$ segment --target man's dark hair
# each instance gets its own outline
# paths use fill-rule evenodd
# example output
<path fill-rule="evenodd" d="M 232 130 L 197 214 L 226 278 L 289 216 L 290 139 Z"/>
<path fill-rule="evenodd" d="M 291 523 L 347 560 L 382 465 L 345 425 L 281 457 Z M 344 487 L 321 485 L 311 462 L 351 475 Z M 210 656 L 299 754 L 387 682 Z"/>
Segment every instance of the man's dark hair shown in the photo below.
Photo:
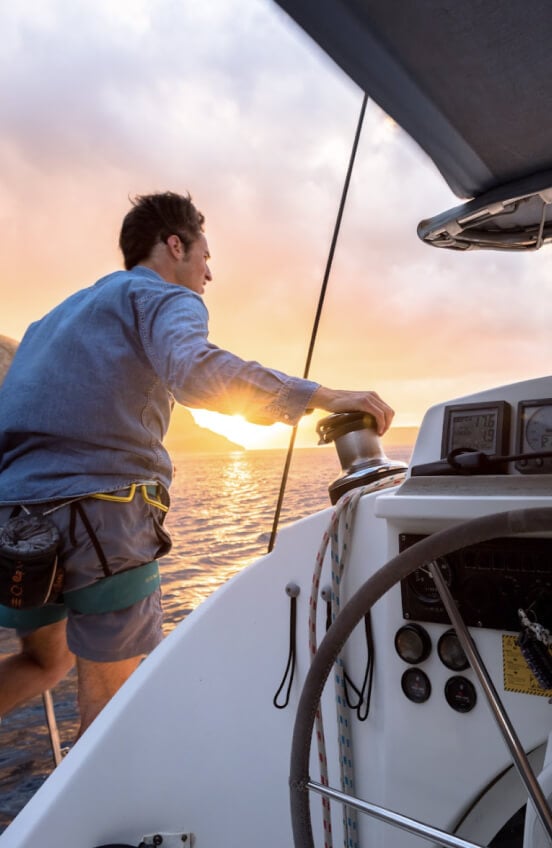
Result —
<path fill-rule="evenodd" d="M 166 241 L 170 235 L 178 235 L 187 251 L 203 230 L 204 216 L 193 205 L 190 194 L 182 195 L 171 192 L 166 192 L 147 195 L 137 196 L 132 200 L 133 208 L 128 212 L 123 221 L 119 239 L 119 246 L 123 254 L 125 267 L 128 270 L 148 258 L 155 244 L 161 241 Z"/>

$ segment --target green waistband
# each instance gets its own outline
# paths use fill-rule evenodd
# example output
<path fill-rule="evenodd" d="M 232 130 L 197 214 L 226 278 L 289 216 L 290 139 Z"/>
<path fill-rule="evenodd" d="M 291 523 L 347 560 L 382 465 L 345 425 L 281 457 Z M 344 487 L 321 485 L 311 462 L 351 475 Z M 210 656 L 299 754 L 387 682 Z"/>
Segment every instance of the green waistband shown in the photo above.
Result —
<path fill-rule="evenodd" d="M 14 609 L 0 604 L 0 626 L 8 628 L 15 628 L 20 632 L 31 631 L 67 618 L 67 608 L 62 604 L 49 604 L 43 607 L 24 609 Z"/>
<path fill-rule="evenodd" d="M 69 608 L 80 613 L 93 614 L 111 612 L 129 607 L 153 593 L 160 585 L 159 565 L 157 559 L 140 566 L 99 580 L 95 583 L 63 594 L 63 603 Z"/>
<path fill-rule="evenodd" d="M 111 612 L 127 608 L 151 595 L 160 585 L 159 565 L 157 559 L 147 563 L 112 576 L 103 578 L 92 584 L 83 588 L 64 593 L 60 603 L 50 604 L 42 607 L 20 610 L 13 610 L 8 607 L 0 605 L 0 626 L 18 629 L 22 631 L 35 629 L 66 618 L 68 608 L 84 614 L 95 614 Z"/>

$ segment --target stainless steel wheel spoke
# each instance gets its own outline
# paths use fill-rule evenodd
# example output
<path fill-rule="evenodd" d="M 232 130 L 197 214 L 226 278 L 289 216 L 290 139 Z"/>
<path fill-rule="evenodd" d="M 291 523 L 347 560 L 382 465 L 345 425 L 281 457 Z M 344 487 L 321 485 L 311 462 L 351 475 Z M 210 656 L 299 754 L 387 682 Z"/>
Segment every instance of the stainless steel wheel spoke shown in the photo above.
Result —
<path fill-rule="evenodd" d="M 307 788 L 319 794 L 354 808 L 381 821 L 421 837 L 446 848 L 482 848 L 477 844 L 466 840 L 406 816 L 368 802 L 353 797 L 331 787 L 323 785 L 313 781 L 308 781 Z"/>
<path fill-rule="evenodd" d="M 502 704 L 497 691 L 483 663 L 477 648 L 460 614 L 455 602 L 436 562 L 429 563 L 429 568 L 449 617 L 464 651 L 482 687 L 492 712 L 512 756 L 514 764 L 525 786 L 541 822 L 549 837 L 552 838 L 552 814 L 546 799 L 529 763 L 526 754 Z"/>

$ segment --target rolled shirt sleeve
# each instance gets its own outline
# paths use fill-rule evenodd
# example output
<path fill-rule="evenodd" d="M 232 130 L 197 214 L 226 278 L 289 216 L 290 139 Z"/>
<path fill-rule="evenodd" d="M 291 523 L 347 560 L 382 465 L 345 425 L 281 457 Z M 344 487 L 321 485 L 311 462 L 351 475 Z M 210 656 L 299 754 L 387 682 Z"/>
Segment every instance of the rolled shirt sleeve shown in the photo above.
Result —
<path fill-rule="evenodd" d="M 280 371 L 268 368 L 254 361 L 247 361 L 208 342 L 208 313 L 202 298 L 188 289 L 175 286 L 169 288 L 162 297 L 142 297 L 137 300 L 138 322 L 143 346 L 153 368 L 178 402 L 186 406 L 207 409 L 228 414 L 241 414 L 253 423 L 266 424 L 280 421 L 294 426 L 305 412 L 319 383 L 290 376 Z"/>

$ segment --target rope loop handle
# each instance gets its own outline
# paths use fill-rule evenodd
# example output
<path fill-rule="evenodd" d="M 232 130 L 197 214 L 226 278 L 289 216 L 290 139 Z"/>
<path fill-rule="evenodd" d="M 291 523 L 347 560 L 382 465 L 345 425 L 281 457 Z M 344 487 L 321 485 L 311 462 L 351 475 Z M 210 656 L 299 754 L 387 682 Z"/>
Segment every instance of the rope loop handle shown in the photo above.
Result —
<path fill-rule="evenodd" d="M 295 671 L 296 653 L 296 640 L 297 598 L 300 593 L 300 587 L 296 584 L 291 582 L 286 585 L 285 589 L 286 593 L 290 599 L 289 643 L 289 649 L 286 667 L 284 673 L 282 680 L 273 699 L 273 704 L 276 709 L 285 709 L 288 705 Z M 278 699 L 285 685 L 287 679 L 288 683 L 284 701 L 279 704 Z"/>

